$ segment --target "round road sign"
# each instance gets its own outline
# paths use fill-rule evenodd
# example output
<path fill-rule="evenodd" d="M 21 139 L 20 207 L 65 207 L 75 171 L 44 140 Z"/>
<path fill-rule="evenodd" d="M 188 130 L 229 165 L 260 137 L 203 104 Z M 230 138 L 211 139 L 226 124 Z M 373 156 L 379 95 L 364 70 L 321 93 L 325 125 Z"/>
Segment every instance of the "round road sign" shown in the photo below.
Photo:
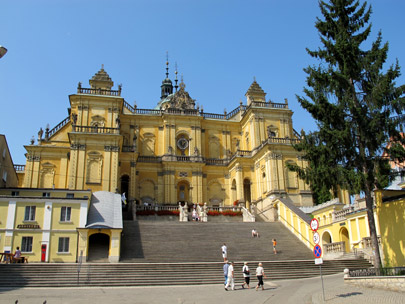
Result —
<path fill-rule="evenodd" d="M 315 244 L 319 244 L 320 242 L 320 236 L 318 232 L 314 232 L 313 239 L 313 240 Z"/>
<path fill-rule="evenodd" d="M 320 258 L 322 255 L 322 250 L 320 246 L 318 245 L 315 246 L 313 251 L 316 258 Z"/>
<path fill-rule="evenodd" d="M 319 228 L 319 223 L 317 219 L 315 218 L 314 217 L 311 221 L 310 225 L 312 230 L 315 231 Z"/>

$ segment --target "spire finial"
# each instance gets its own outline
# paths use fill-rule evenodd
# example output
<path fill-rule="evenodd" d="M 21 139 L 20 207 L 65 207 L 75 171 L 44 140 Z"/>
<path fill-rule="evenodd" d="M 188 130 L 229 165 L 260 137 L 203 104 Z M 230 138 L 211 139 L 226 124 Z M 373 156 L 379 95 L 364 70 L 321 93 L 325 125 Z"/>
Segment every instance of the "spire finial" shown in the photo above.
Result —
<path fill-rule="evenodd" d="M 102 64 L 101 67 L 102 70 L 104 70 L 104 64 Z"/>
<path fill-rule="evenodd" d="M 253 79 L 255 83 L 256 81 L 256 77 L 254 75 Z"/>
<path fill-rule="evenodd" d="M 169 62 L 168 55 L 168 51 L 166 51 L 166 78 L 168 78 L 169 72 Z"/>
<path fill-rule="evenodd" d="M 178 80 L 177 76 L 178 72 L 177 62 L 175 62 L 175 89 L 177 93 L 178 87 L 177 82 L 178 84 Z"/>

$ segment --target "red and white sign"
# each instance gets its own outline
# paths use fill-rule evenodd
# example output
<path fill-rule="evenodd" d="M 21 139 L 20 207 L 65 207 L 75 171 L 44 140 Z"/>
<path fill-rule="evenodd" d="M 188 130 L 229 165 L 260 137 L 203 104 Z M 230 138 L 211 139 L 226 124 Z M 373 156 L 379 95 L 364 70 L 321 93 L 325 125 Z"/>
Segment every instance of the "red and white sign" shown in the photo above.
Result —
<path fill-rule="evenodd" d="M 316 245 L 320 243 L 320 236 L 318 232 L 314 232 L 313 236 L 313 240 Z"/>
<path fill-rule="evenodd" d="M 310 225 L 312 230 L 315 232 L 319 227 L 319 223 L 317 219 L 315 218 L 314 217 L 311 221 Z"/>

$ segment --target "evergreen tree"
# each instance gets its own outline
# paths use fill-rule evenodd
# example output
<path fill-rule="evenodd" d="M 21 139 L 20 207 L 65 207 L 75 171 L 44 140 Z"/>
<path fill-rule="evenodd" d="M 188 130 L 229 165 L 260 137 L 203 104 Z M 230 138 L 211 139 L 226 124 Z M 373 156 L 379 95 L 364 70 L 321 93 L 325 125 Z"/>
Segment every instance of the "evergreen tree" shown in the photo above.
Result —
<path fill-rule="evenodd" d="M 321 42 L 323 46 L 316 50 L 307 50 L 310 56 L 320 61 L 319 65 L 308 67 L 304 70 L 307 74 L 307 87 L 303 89 L 306 97 L 297 96 L 299 103 L 316 119 L 318 130 L 307 134 L 303 131 L 301 143 L 296 145 L 296 149 L 303 152 L 309 163 L 307 168 L 290 167 L 309 183 L 318 196 L 327 188 L 337 191 L 338 186 L 353 193 L 364 193 L 367 209 L 368 222 L 376 267 L 381 267 L 381 263 L 373 211 L 373 190 L 387 187 L 390 170 L 389 161 L 403 161 L 405 157 L 404 145 L 405 141 L 401 134 L 403 127 L 402 111 L 405 105 L 403 94 L 405 87 L 396 85 L 395 80 L 401 74 L 398 62 L 383 71 L 383 66 L 387 59 L 388 43 L 383 44 L 381 31 L 368 50 L 363 50 L 362 45 L 367 39 L 371 32 L 370 16 L 371 8 L 365 1 L 362 5 L 358 0 L 331 0 L 318 2 L 324 19 L 317 18 L 315 25 L 320 35 Z"/>

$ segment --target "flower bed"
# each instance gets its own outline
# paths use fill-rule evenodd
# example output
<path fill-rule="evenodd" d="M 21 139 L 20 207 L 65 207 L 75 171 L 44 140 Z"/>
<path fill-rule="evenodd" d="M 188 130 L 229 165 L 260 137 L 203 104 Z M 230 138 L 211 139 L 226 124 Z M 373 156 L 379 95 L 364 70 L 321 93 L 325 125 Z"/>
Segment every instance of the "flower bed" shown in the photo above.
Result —
<path fill-rule="evenodd" d="M 220 211 L 209 210 L 207 213 L 208 216 L 220 216 L 218 215 L 227 216 L 242 216 L 242 212 L 240 211 L 234 211 L 228 210 L 220 212 Z"/>
<path fill-rule="evenodd" d="M 161 216 L 168 216 L 166 215 L 173 216 L 178 216 L 179 214 L 179 210 L 157 210 L 159 211 L 151 210 L 138 210 L 136 213 L 137 215 L 142 216 L 156 215 Z"/>

